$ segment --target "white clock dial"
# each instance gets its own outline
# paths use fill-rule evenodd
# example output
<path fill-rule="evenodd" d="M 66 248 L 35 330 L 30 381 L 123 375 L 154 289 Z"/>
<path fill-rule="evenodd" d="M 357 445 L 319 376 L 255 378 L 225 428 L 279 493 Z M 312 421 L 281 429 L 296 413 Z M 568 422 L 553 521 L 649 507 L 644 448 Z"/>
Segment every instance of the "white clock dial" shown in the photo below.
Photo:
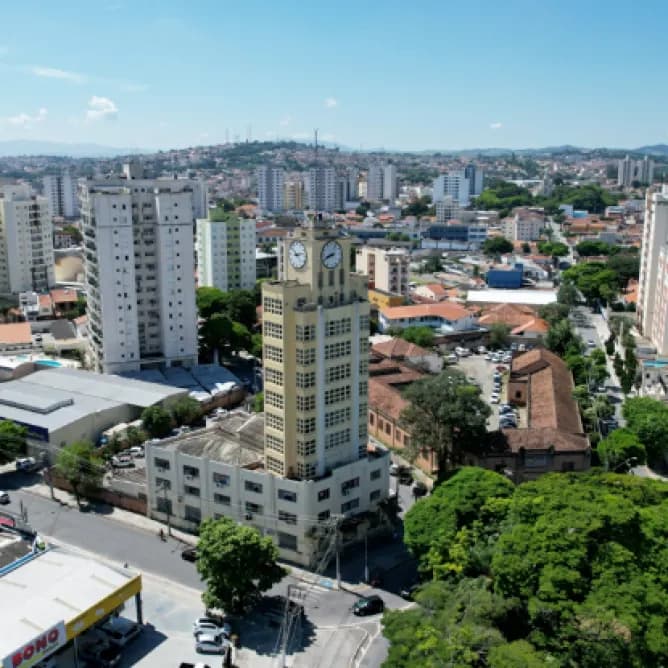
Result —
<path fill-rule="evenodd" d="M 290 244 L 288 255 L 290 263 L 295 269 L 302 269 L 306 264 L 307 258 L 307 254 L 305 246 L 301 241 L 295 241 Z"/>
<path fill-rule="evenodd" d="M 339 265 L 342 259 L 342 247 L 337 241 L 329 241 L 323 246 L 321 256 L 322 261 L 326 268 L 333 269 Z"/>

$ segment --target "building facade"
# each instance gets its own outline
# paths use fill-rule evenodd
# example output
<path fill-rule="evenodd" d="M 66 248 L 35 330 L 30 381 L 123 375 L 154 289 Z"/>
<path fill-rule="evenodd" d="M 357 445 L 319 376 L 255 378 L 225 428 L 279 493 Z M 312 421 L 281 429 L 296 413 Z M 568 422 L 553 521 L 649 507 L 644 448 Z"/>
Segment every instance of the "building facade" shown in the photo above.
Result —
<path fill-rule="evenodd" d="M 357 271 L 363 273 L 368 277 L 369 289 L 379 290 L 386 293 L 408 297 L 409 291 L 409 276 L 410 254 L 406 249 L 387 249 L 365 245 L 357 249 L 356 266 Z"/>
<path fill-rule="evenodd" d="M 442 174 L 433 181 L 433 199 L 434 203 L 442 201 L 448 196 L 452 197 L 453 201 L 457 203 L 460 207 L 465 207 L 469 205 L 470 201 L 470 183 L 465 174 L 465 170 L 456 170 Z"/>
<path fill-rule="evenodd" d="M 291 180 L 284 183 L 284 196 L 283 200 L 284 208 L 289 211 L 294 210 L 304 210 L 304 188 L 302 180 Z"/>
<path fill-rule="evenodd" d="M 667 325 L 668 309 L 668 186 L 663 185 L 660 191 L 648 191 L 646 205 L 645 222 L 643 228 L 643 239 L 641 249 L 641 262 L 638 289 L 637 314 L 638 326 L 642 334 L 653 342 L 659 356 L 668 355 L 668 329 Z"/>
<path fill-rule="evenodd" d="M 197 266 L 198 286 L 215 287 L 226 292 L 235 289 L 254 290 L 256 278 L 256 237 L 255 220 L 242 218 L 235 214 L 225 212 L 220 208 L 209 210 L 209 218 L 197 220 Z"/>
<path fill-rule="evenodd" d="M 257 168 L 256 173 L 258 201 L 260 208 L 265 211 L 276 212 L 284 211 L 284 189 L 285 185 L 284 170 L 281 168 L 269 165 L 264 165 Z"/>
<path fill-rule="evenodd" d="M 465 167 L 464 172 L 465 177 L 469 180 L 469 193 L 470 197 L 477 197 L 482 193 L 484 186 L 484 172 L 482 168 L 472 163 Z"/>
<path fill-rule="evenodd" d="M 79 204 L 77 194 L 77 185 L 76 180 L 72 178 L 70 172 L 64 172 L 58 175 L 48 175 L 43 178 L 43 186 L 44 196 L 48 199 L 50 208 L 51 216 L 58 216 L 68 218 L 74 218 L 79 216 Z"/>
<path fill-rule="evenodd" d="M 628 155 L 623 159 L 618 161 L 618 170 L 617 185 L 623 187 L 631 187 L 635 181 L 645 185 L 651 185 L 654 178 L 654 162 L 647 155 L 641 160 L 632 160 Z"/>
<path fill-rule="evenodd" d="M 336 193 L 337 177 L 335 168 L 329 166 L 319 165 L 309 170 L 307 179 L 308 187 L 308 205 L 311 210 L 317 212 L 331 212 L 335 210 L 336 206 Z"/>
<path fill-rule="evenodd" d="M 114 373 L 169 366 L 191 366 L 197 362 L 198 348 L 195 294 L 193 223 L 193 195 L 196 185 L 185 179 L 157 179 L 127 178 L 114 180 L 82 182 L 80 192 L 85 253 L 84 260 L 91 363 L 94 369 L 106 373 Z"/>
<path fill-rule="evenodd" d="M 384 167 L 383 172 L 383 199 L 392 204 L 396 201 L 398 193 L 398 177 L 396 165 L 390 164 Z"/>
<path fill-rule="evenodd" d="M 9 294 L 18 294 L 22 292 L 45 292 L 55 285 L 55 273 L 52 226 L 48 199 L 32 195 L 28 185 L 21 184 L 1 187 L 0 192 L 0 293 Z"/>
<path fill-rule="evenodd" d="M 366 199 L 371 202 L 379 202 L 383 200 L 384 167 L 382 164 L 373 164 L 369 166 L 367 176 Z"/>
<path fill-rule="evenodd" d="M 504 231 L 507 238 L 514 241 L 535 241 L 540 239 L 542 232 L 545 227 L 545 219 L 543 214 L 537 211 L 529 209 L 522 208 L 515 210 L 513 217 L 506 222 Z"/>

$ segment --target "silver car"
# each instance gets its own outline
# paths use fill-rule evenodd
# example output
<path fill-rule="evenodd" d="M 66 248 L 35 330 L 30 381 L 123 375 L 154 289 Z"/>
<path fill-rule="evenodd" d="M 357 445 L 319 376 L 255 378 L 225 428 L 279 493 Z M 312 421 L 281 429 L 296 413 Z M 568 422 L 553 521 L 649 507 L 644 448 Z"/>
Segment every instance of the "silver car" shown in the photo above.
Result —
<path fill-rule="evenodd" d="M 229 651 L 230 644 L 229 642 L 222 633 L 216 634 L 202 633 L 197 636 L 195 646 L 196 651 L 199 653 L 215 654 L 224 655 Z"/>

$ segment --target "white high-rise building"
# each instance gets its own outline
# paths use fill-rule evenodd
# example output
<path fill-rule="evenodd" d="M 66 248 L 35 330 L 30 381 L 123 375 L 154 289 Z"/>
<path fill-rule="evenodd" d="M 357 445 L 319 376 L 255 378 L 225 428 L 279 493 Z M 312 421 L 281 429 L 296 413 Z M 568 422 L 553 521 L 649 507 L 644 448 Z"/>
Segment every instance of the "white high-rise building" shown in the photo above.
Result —
<path fill-rule="evenodd" d="M 255 220 L 242 218 L 232 213 L 228 213 L 220 209 L 210 209 L 208 219 L 197 219 L 197 258 L 198 286 L 215 287 L 226 292 L 235 289 L 254 290 L 256 278 L 256 261 L 255 257 L 256 241 Z"/>
<path fill-rule="evenodd" d="M 384 168 L 381 164 L 373 164 L 369 166 L 367 174 L 367 186 L 366 197 L 369 202 L 379 202 L 383 200 Z"/>
<path fill-rule="evenodd" d="M 80 187 L 82 222 L 85 251 L 84 261 L 90 352 L 94 368 L 106 374 L 169 366 L 190 366 L 197 362 L 198 348 L 194 269 L 193 200 L 199 182 L 183 179 L 143 179 L 139 168 L 128 171 L 133 178 L 81 182 Z"/>
<path fill-rule="evenodd" d="M 9 294 L 17 294 L 23 292 L 44 292 L 55 285 L 55 276 L 52 227 L 48 198 L 32 195 L 29 185 L 21 184 L 0 187 L 0 293 Z"/>
<path fill-rule="evenodd" d="M 441 201 L 447 196 L 451 196 L 456 203 L 461 207 L 465 207 L 469 205 L 470 201 L 470 186 L 469 179 L 466 178 L 464 170 L 457 170 L 442 174 L 433 181 L 433 202 L 437 202 Z"/>
<path fill-rule="evenodd" d="M 44 195 L 49 201 L 51 216 L 59 216 L 67 218 L 76 218 L 79 214 L 79 204 L 77 194 L 77 186 L 76 179 L 73 179 L 70 173 L 65 171 L 59 175 L 48 175 L 43 178 L 43 187 Z"/>
<path fill-rule="evenodd" d="M 664 185 L 660 191 L 651 191 L 647 193 L 645 220 L 643 228 L 643 241 L 641 249 L 641 262 L 638 289 L 637 316 L 638 326 L 642 334 L 652 341 L 657 350 L 657 354 L 661 357 L 668 355 L 668 186 Z"/>
<path fill-rule="evenodd" d="M 623 159 L 618 161 L 618 172 L 617 185 L 623 187 L 631 187 L 635 180 L 644 185 L 652 185 L 654 174 L 654 162 L 647 155 L 641 160 L 632 160 L 628 155 Z"/>
<path fill-rule="evenodd" d="M 336 208 L 336 195 L 337 177 L 335 168 L 329 166 L 319 165 L 310 169 L 308 173 L 307 183 L 308 187 L 308 201 L 310 209 L 317 212 L 333 212 Z"/>
<path fill-rule="evenodd" d="M 265 211 L 274 211 L 279 212 L 284 210 L 284 182 L 285 184 L 284 169 L 268 165 L 264 165 L 257 168 L 256 172 L 258 199 L 260 208 Z"/>
<path fill-rule="evenodd" d="M 384 167 L 383 172 L 383 199 L 389 201 L 390 204 L 394 204 L 398 194 L 398 182 L 397 169 L 395 165 L 389 164 Z"/>

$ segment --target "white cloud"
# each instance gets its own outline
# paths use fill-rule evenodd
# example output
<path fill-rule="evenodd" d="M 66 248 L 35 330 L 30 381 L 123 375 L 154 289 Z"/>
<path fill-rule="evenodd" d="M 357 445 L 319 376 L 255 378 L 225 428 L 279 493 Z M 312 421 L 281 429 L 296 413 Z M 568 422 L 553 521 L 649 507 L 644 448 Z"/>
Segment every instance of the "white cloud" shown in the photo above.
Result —
<path fill-rule="evenodd" d="M 50 78 L 68 81 L 72 83 L 80 84 L 85 82 L 86 78 L 81 74 L 56 68 L 35 66 L 31 69 L 32 73 L 36 76 L 44 78 Z"/>
<path fill-rule="evenodd" d="M 292 117 L 288 115 L 286 115 L 279 121 L 279 125 L 283 127 L 284 127 L 288 126 L 291 122 L 292 121 Z"/>
<path fill-rule="evenodd" d="M 339 101 L 335 98 L 333 97 L 329 97 L 324 100 L 324 106 L 327 108 L 333 108 L 337 106 Z"/>
<path fill-rule="evenodd" d="M 499 129 L 503 127 L 503 124 L 500 122 L 493 122 L 489 124 L 490 129 L 495 130 Z"/>
<path fill-rule="evenodd" d="M 40 108 L 36 114 L 32 116 L 24 112 L 7 118 L 6 122 L 12 125 L 25 128 L 28 128 L 37 123 L 39 123 L 45 120 L 48 114 L 48 110 L 45 108 Z"/>
<path fill-rule="evenodd" d="M 118 108 L 114 102 L 109 98 L 97 96 L 92 96 L 88 103 L 88 108 L 86 111 L 86 118 L 89 120 L 97 120 L 111 118 L 115 118 L 118 112 Z"/>

